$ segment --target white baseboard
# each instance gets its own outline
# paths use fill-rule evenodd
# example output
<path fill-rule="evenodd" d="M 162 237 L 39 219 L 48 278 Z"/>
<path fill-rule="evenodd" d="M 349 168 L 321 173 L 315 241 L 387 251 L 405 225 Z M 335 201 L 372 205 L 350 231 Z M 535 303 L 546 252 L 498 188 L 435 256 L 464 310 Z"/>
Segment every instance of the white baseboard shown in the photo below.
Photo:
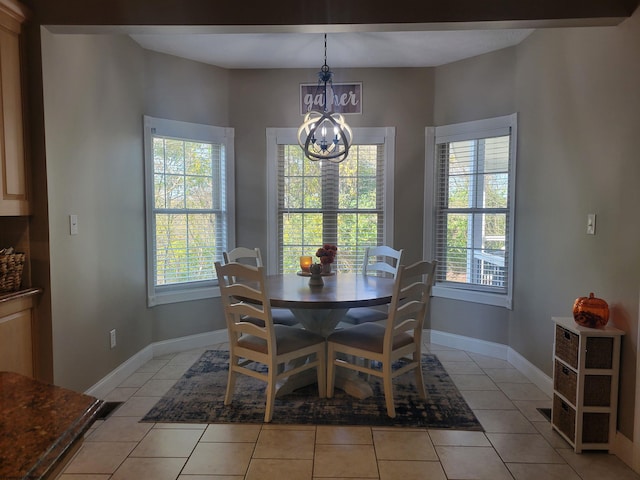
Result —
<path fill-rule="evenodd" d="M 88 389 L 85 393 L 100 399 L 104 397 L 119 385 L 143 365 L 153 358 L 153 345 L 149 345 L 128 359 L 98 382 Z"/>
<path fill-rule="evenodd" d="M 547 375 L 530 362 L 524 357 L 514 350 L 510 348 L 509 349 L 507 361 L 522 373 L 534 384 L 544 392 L 551 398 L 553 398 L 553 379 Z"/>
<path fill-rule="evenodd" d="M 175 353 L 222 343 L 228 341 L 227 329 L 209 332 L 157 342 L 149 345 L 128 359 L 94 385 L 84 392 L 97 398 L 104 398 L 114 389 L 151 359 L 167 354 Z"/>
<path fill-rule="evenodd" d="M 228 341 L 228 333 L 226 329 L 183 337 L 157 342 L 152 345 L 154 358 L 166 354 L 177 353 L 193 349 L 200 348 L 221 343 Z"/>
<path fill-rule="evenodd" d="M 507 360 L 508 356 L 508 347 L 505 345 L 473 338 L 441 331 L 433 330 L 428 330 L 431 343 L 435 343 L 441 345 L 489 356 L 500 359 Z"/>
<path fill-rule="evenodd" d="M 477 339 L 435 330 L 429 330 L 429 337 L 432 343 L 446 346 L 505 360 L 510 363 L 551 398 L 553 393 L 553 382 L 551 378 L 510 347 L 503 344 Z"/>

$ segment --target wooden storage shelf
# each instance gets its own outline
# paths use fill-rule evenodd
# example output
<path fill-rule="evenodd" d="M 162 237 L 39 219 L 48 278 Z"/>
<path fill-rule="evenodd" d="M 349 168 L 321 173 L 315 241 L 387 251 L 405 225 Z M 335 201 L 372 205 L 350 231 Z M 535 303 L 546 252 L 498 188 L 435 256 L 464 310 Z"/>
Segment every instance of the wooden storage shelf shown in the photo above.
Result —
<path fill-rule="evenodd" d="M 621 338 L 624 332 L 608 325 L 600 329 L 587 328 L 577 325 L 572 317 L 554 317 L 555 331 L 554 354 L 554 395 L 552 407 L 552 427 L 558 432 L 571 444 L 578 453 L 584 450 L 610 450 L 616 430 L 620 351 Z"/>

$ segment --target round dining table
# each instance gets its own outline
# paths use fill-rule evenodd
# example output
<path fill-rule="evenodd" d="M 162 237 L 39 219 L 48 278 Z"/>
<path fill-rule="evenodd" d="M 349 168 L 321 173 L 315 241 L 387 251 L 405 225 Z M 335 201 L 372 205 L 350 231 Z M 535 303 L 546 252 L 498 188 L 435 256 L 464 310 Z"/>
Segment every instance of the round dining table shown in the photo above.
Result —
<path fill-rule="evenodd" d="M 322 276 L 323 286 L 313 286 L 309 284 L 310 277 L 305 275 L 293 274 L 271 275 L 267 277 L 267 286 L 271 307 L 289 308 L 305 328 L 326 337 L 332 332 L 350 308 L 379 306 L 390 303 L 393 291 L 394 279 L 385 277 L 367 276 L 360 273 L 336 273 Z"/>
<path fill-rule="evenodd" d="M 326 337 L 335 330 L 350 308 L 381 306 L 391 302 L 394 284 L 394 278 L 367 276 L 360 273 L 336 273 L 322 276 L 323 286 L 309 285 L 310 276 L 293 273 L 267 276 L 267 288 L 271 306 L 290 309 L 303 328 Z M 338 368 L 335 385 L 354 397 L 365 398 L 373 394 L 370 385 L 352 371 L 344 371 Z M 315 375 L 310 371 L 308 376 L 304 373 L 288 379 L 285 383 L 279 386 L 278 397 L 315 381 Z"/>

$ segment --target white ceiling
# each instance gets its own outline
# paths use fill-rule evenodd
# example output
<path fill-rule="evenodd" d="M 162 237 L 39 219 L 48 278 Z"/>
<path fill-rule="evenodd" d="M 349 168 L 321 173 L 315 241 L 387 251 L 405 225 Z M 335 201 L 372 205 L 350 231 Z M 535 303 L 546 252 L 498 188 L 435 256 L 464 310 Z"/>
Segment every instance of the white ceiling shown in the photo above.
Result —
<path fill-rule="evenodd" d="M 453 30 L 439 31 L 379 31 L 327 33 L 327 63 L 331 68 L 392 67 L 423 67 L 436 66 L 516 45 L 529 35 L 534 29 L 516 29 Z M 135 33 L 130 36 L 145 49 L 182 57 L 230 69 L 255 68 L 319 68 L 324 62 L 324 37 L 322 33 L 269 32 L 269 33 Z"/>

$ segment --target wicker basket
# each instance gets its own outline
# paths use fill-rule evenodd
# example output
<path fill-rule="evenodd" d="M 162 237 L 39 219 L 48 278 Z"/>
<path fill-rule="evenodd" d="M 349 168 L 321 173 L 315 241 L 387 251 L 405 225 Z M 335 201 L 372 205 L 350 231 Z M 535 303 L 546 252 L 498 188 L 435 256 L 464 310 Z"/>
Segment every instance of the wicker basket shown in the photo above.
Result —
<path fill-rule="evenodd" d="M 556 356 L 563 360 L 569 365 L 575 369 L 578 365 L 578 358 L 579 336 L 576 334 L 557 325 L 556 328 L 555 340 L 556 344 Z"/>
<path fill-rule="evenodd" d="M 576 414 L 575 410 L 558 396 L 554 394 L 552 413 L 553 424 L 563 433 L 564 433 L 571 442 L 575 442 L 575 428 Z"/>
<path fill-rule="evenodd" d="M 561 394 L 574 405 L 576 404 L 577 373 L 557 360 L 555 360 L 554 377 L 554 389 Z"/>
<path fill-rule="evenodd" d="M 614 339 L 610 337 L 587 337 L 586 344 L 586 349 L 585 368 L 590 369 L 612 369 L 613 349 Z"/>
<path fill-rule="evenodd" d="M 0 292 L 11 292 L 19 290 L 21 284 L 23 268 L 25 259 L 25 253 L 13 253 L 11 254 L 0 254 Z"/>

